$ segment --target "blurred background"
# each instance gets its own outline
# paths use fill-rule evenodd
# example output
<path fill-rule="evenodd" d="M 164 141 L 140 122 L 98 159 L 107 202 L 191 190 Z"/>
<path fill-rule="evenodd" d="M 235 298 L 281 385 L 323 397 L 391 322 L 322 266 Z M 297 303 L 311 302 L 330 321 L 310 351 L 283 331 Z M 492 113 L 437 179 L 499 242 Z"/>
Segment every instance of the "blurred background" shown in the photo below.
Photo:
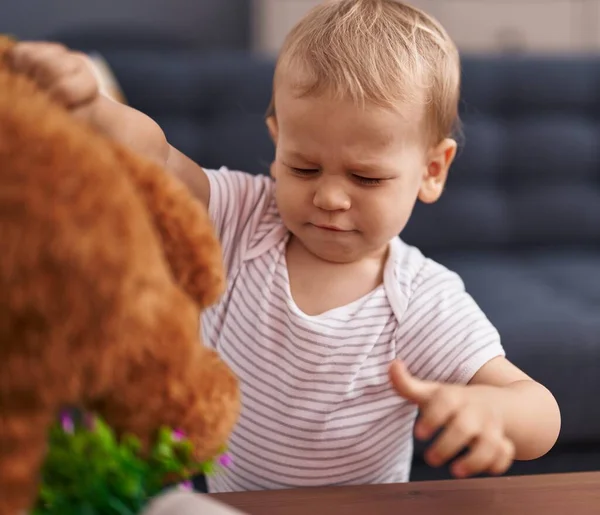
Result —
<path fill-rule="evenodd" d="M 419 206 L 402 238 L 461 274 L 469 291 L 500 330 L 509 358 L 552 390 L 561 404 L 564 426 L 558 446 L 547 456 L 534 462 L 515 464 L 512 475 L 600 469 L 600 261 L 600 0 L 416 0 L 412 2 L 435 16 L 445 25 L 463 53 L 463 89 L 461 107 L 465 136 L 445 194 L 436 206 Z M 266 173 L 274 152 L 263 123 L 270 96 L 274 57 L 288 30 L 317 0 L 0 0 L 0 31 L 25 39 L 52 39 L 93 55 L 106 91 L 155 118 L 162 125 L 171 142 L 204 166 L 237 168 L 253 173 Z M 424 464 L 417 449 L 412 480 L 447 478 L 447 470 L 432 470 Z"/>
<path fill-rule="evenodd" d="M 100 2 L 89 0 L 1 0 L 0 29 L 26 39 L 87 37 L 87 42 L 110 45 L 139 38 L 146 42 L 165 40 L 199 49 L 251 49 L 263 52 L 276 52 L 286 34 L 296 21 L 321 0 L 107 0 Z M 600 50 L 600 2 L 596 0 L 414 0 L 413 4 L 436 16 L 446 27 L 459 46 L 468 52 L 538 52 L 553 53 L 594 52 Z"/>

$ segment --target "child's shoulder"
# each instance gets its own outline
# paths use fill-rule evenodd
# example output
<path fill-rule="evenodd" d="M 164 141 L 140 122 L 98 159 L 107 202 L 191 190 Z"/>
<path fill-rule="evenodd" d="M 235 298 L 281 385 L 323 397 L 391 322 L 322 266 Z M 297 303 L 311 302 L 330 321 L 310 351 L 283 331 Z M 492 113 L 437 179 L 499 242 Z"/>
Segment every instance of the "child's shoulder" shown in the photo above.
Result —
<path fill-rule="evenodd" d="M 222 167 L 218 169 L 203 169 L 208 179 L 210 192 L 209 209 L 210 214 L 218 218 L 220 212 L 229 213 L 240 222 L 251 218 L 260 219 L 275 209 L 275 184 L 273 179 L 269 176 L 261 174 L 254 174 Z"/>
<path fill-rule="evenodd" d="M 204 169 L 208 178 L 210 191 L 208 212 L 221 241 L 226 262 L 231 266 L 264 253 L 279 243 L 285 235 L 285 230 L 276 205 L 274 181 L 271 177 L 264 175 L 255 175 L 245 172 L 222 167 L 218 169 Z"/>
<path fill-rule="evenodd" d="M 254 174 L 240 170 L 232 169 L 223 166 L 219 168 L 203 168 L 204 172 L 207 176 L 212 187 L 225 186 L 230 189 L 243 190 L 247 191 L 252 189 L 263 190 L 272 190 L 274 186 L 274 181 L 269 175 L 263 174 Z"/>
<path fill-rule="evenodd" d="M 464 284 L 460 276 L 454 271 L 442 264 L 427 256 L 418 248 L 405 242 L 399 237 L 392 241 L 390 264 L 393 268 L 396 283 L 400 286 L 407 298 L 411 298 L 423 292 L 458 290 L 464 290 Z"/>

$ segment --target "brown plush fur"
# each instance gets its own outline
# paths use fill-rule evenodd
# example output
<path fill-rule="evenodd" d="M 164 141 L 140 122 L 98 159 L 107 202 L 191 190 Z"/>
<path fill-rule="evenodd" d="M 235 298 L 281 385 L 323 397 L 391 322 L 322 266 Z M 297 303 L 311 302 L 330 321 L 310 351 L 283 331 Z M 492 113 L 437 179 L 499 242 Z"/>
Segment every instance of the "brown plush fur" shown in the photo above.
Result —
<path fill-rule="evenodd" d="M 95 410 L 120 432 L 132 432 L 147 442 L 161 424 L 184 430 L 194 443 L 199 459 L 211 456 L 226 440 L 239 414 L 239 392 L 236 378 L 216 354 L 199 343 L 199 310 L 215 301 L 223 288 L 224 278 L 220 249 L 204 209 L 173 179 L 159 167 L 138 157 L 77 122 L 24 77 L 14 75 L 4 63 L 9 41 L 0 42 L 0 515 L 13 515 L 30 507 L 36 493 L 39 468 L 44 458 L 48 425 L 67 404 Z"/>

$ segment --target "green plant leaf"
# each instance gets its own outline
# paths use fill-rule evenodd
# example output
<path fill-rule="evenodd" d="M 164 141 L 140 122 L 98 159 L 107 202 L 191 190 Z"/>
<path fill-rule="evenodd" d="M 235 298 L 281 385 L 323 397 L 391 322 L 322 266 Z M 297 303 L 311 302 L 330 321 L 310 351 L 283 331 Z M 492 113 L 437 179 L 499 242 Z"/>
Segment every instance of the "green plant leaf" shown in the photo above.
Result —
<path fill-rule="evenodd" d="M 197 471 L 209 474 L 215 470 L 213 462 L 195 463 L 193 459 L 193 446 L 188 440 L 175 438 L 172 430 L 164 427 L 158 430 L 154 444 L 144 457 L 141 451 L 142 447 L 139 439 L 130 434 L 118 439 L 112 429 L 102 420 L 97 418 L 92 428 L 85 424 L 86 416 L 75 416 L 73 431 L 65 431 L 59 422 L 53 425 L 48 433 L 49 449 L 41 471 L 41 483 L 32 515 L 130 515 L 139 513 L 151 498 L 163 491 L 166 477 L 173 481 L 186 480 Z"/>

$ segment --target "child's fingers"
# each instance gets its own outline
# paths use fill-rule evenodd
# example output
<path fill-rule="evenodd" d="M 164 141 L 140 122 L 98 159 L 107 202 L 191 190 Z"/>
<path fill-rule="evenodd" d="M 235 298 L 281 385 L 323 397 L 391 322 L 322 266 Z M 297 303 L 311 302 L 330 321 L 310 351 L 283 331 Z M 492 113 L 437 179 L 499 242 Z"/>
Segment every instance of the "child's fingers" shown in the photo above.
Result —
<path fill-rule="evenodd" d="M 11 57 L 14 69 L 27 75 L 52 96 L 69 108 L 73 108 L 90 101 L 98 94 L 98 83 L 90 65 L 83 54 L 70 51 L 60 44 L 41 42 L 18 43 L 13 50 Z"/>
<path fill-rule="evenodd" d="M 514 444 L 509 440 L 505 439 L 503 444 L 503 448 L 500 455 L 488 471 L 491 475 L 503 475 L 509 470 L 512 465 L 514 461 L 516 452 Z"/>
<path fill-rule="evenodd" d="M 513 454 L 506 443 L 506 439 L 497 435 L 491 436 L 489 434 L 478 439 L 465 456 L 457 460 L 452 466 L 452 472 L 455 477 L 462 478 L 476 475 L 494 470 L 498 473 L 504 473 L 513 461 Z"/>
<path fill-rule="evenodd" d="M 67 52 L 64 46 L 56 43 L 38 42 L 24 42 L 16 44 L 10 53 L 10 60 L 13 67 L 18 71 L 32 76 L 41 63 L 48 59 L 48 57 L 58 53 Z"/>
<path fill-rule="evenodd" d="M 27 56 L 29 69 L 28 75 L 41 86 L 46 86 L 51 80 L 57 76 L 64 63 L 68 56 L 67 50 L 62 45 L 54 44 L 46 44 L 33 51 Z"/>
<path fill-rule="evenodd" d="M 415 425 L 415 436 L 421 440 L 428 440 L 452 419 L 459 410 L 461 406 L 461 398 L 457 390 L 450 386 L 441 388 L 426 406 L 421 407 L 420 415 Z"/>
<path fill-rule="evenodd" d="M 81 59 L 70 54 L 66 54 L 55 53 L 44 61 L 39 61 L 37 68 L 33 72 L 32 77 L 37 83 L 41 87 L 46 89 L 51 87 L 63 78 L 77 73 L 81 71 L 85 64 Z"/>
<path fill-rule="evenodd" d="M 440 384 L 429 381 L 422 380 L 412 375 L 409 371 L 404 363 L 399 360 L 395 360 L 391 365 L 389 371 L 391 381 L 398 394 L 405 399 L 418 405 L 422 405 L 430 401 L 440 388 Z"/>
<path fill-rule="evenodd" d="M 475 439 L 481 434 L 481 424 L 479 418 L 469 412 L 464 411 L 450 421 L 446 428 L 440 435 L 427 451 L 425 455 L 428 463 L 432 466 L 437 467 L 446 463 L 457 455 Z"/>
<path fill-rule="evenodd" d="M 83 69 L 74 74 L 68 75 L 58 81 L 48 90 L 51 95 L 66 106 L 72 108 L 80 105 L 92 100 L 98 93 L 98 87 L 97 83 L 87 70 Z"/>

